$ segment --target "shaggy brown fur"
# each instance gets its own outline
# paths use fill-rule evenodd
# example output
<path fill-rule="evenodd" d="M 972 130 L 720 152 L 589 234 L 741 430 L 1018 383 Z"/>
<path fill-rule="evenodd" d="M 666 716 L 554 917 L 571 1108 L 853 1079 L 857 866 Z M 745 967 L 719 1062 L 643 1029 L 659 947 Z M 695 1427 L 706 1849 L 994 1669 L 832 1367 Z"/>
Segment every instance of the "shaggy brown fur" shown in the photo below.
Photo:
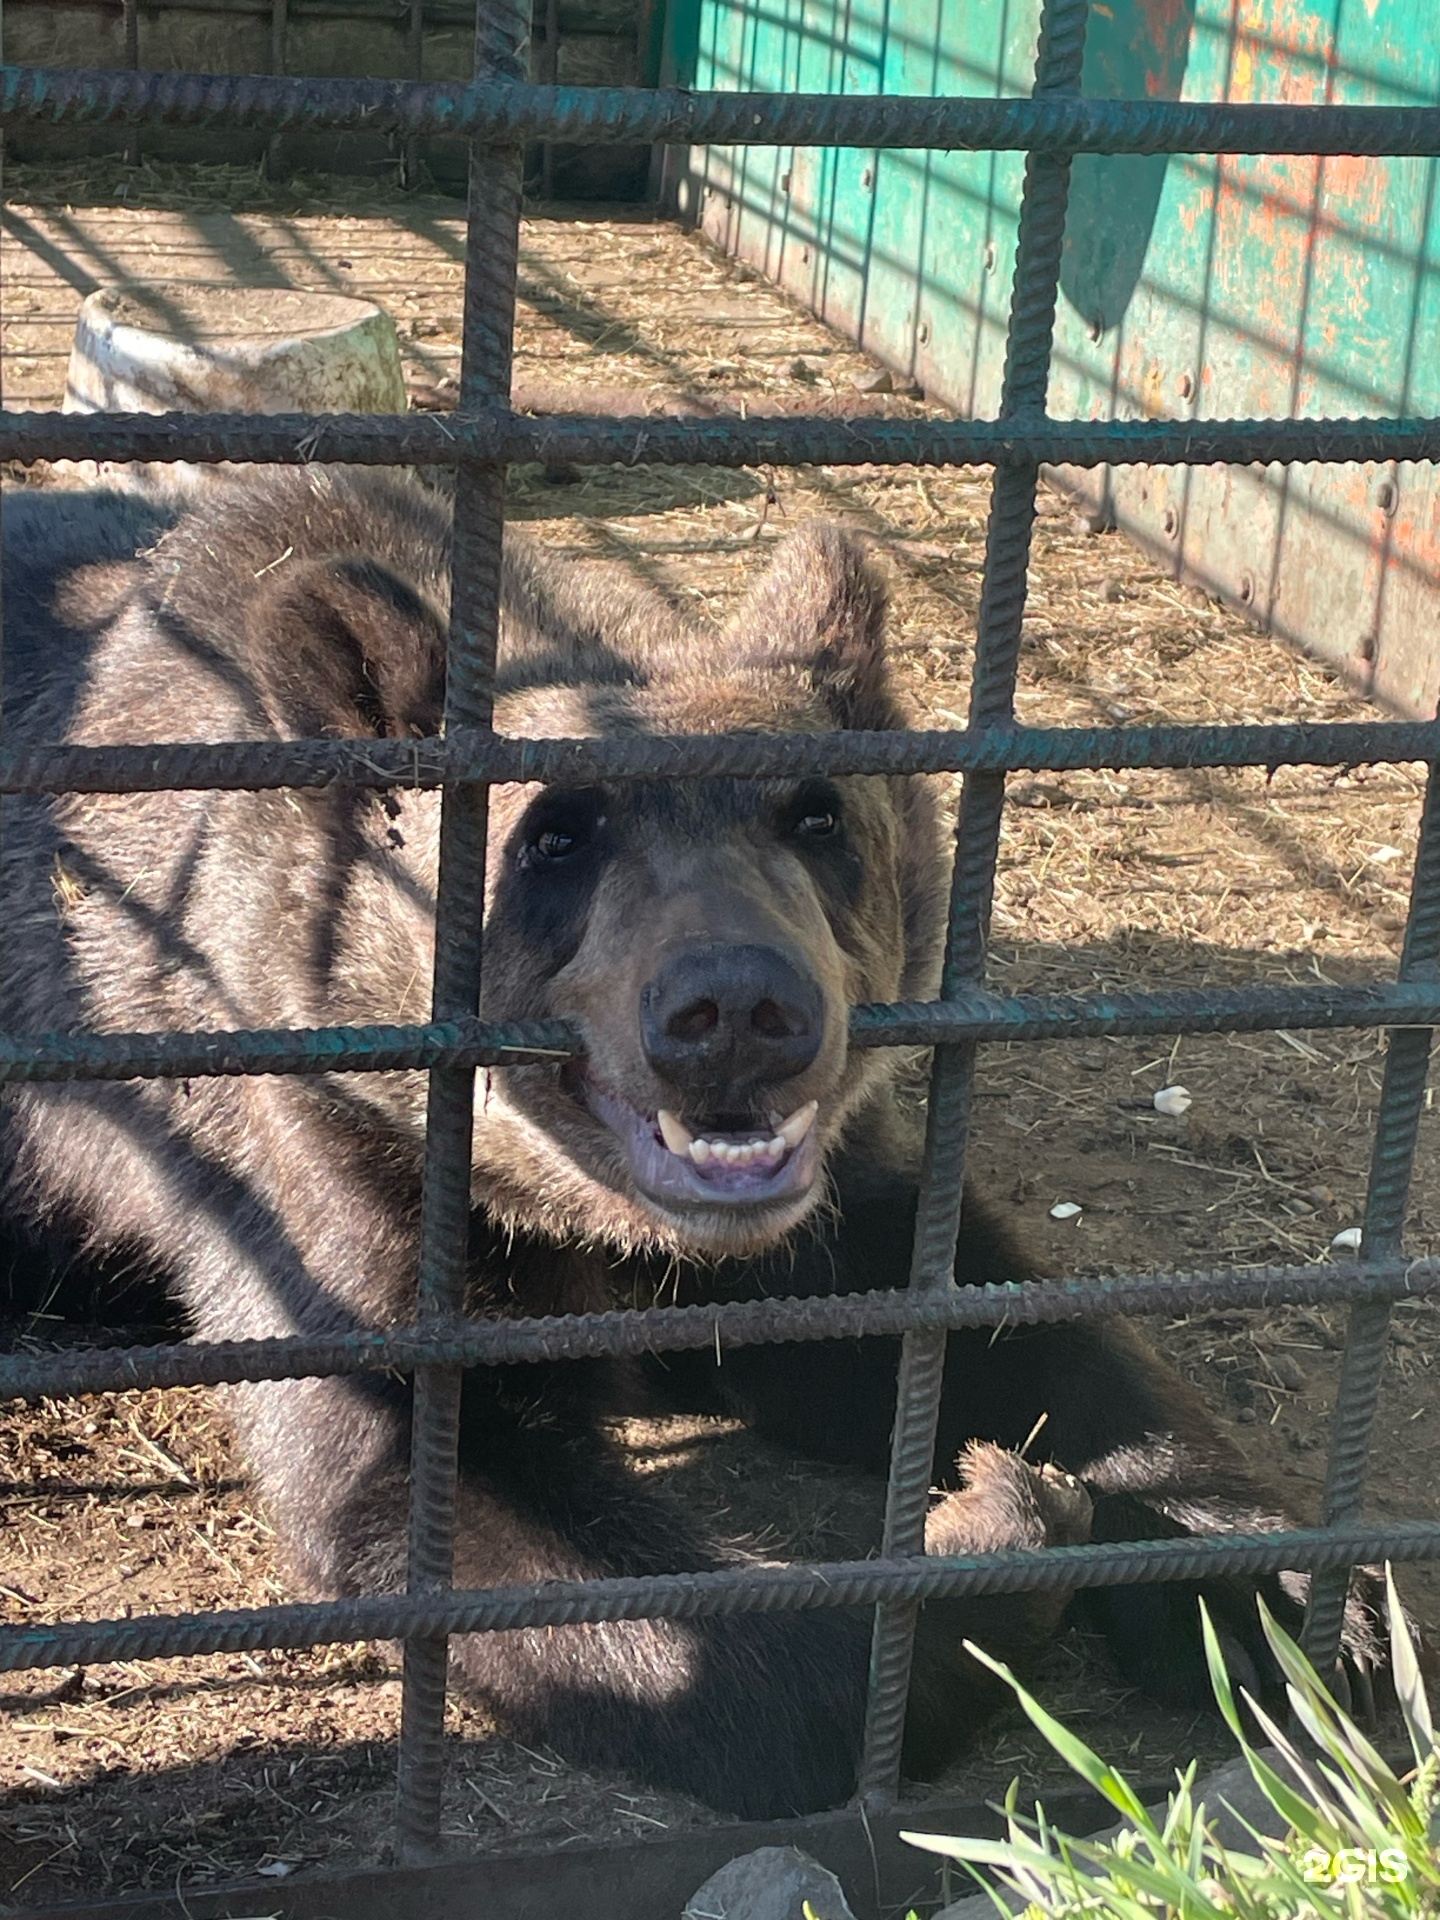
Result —
<path fill-rule="evenodd" d="M 905 778 L 499 788 L 492 799 L 482 1012 L 571 1019 L 585 1036 L 584 1060 L 477 1076 L 469 1304 L 478 1313 L 554 1313 L 667 1296 L 696 1300 L 903 1284 L 919 1153 L 890 1095 L 886 1055 L 847 1049 L 850 1008 L 933 991 L 944 868 L 925 784 Z M 176 522 L 113 496 L 16 496 L 6 517 L 11 724 L 20 738 L 95 742 L 428 735 L 442 715 L 449 530 L 433 497 L 396 479 L 313 470 L 218 487 Z M 285 1027 L 425 1018 L 432 962 L 438 797 L 337 791 L 93 798 L 14 804 L 7 827 L 4 1025 L 21 1031 Z M 402 1323 L 413 1315 L 425 1094 L 421 1074 L 33 1086 L 11 1096 L 6 1139 L 11 1217 L 76 1221 L 94 1252 L 134 1249 L 168 1277 L 201 1338 L 229 1338 Z M 737 1410 L 779 1442 L 883 1472 L 894 1397 L 894 1343 L 851 1341 L 654 1363 L 476 1371 L 466 1381 L 456 1580 L 472 1585 L 712 1566 L 728 1554 L 621 1467 L 603 1435 L 607 1417 L 643 1402 Z M 496 721 L 503 732 L 546 736 L 901 726 L 883 655 L 883 592 L 852 544 L 831 528 L 795 534 L 722 635 L 685 626 L 658 600 L 510 541 Z M 455 1643 L 456 1670 L 523 1734 L 754 1815 L 815 1808 L 851 1790 L 866 1669 L 867 1621 L 826 1612 L 470 1636 Z M 1066 1327 L 953 1338 L 937 1452 L 932 1551 L 1044 1545 L 1086 1536 L 1107 1537 L 1280 1524 L 1198 1404 L 1124 1328 Z M 404 1578 L 408 1393 L 388 1379 L 256 1383 L 232 1394 L 235 1421 L 301 1589 L 321 1595 L 398 1587 Z M 935 1604 L 924 1615 L 911 1720 L 911 1760 L 929 1767 L 955 1747 L 991 1697 L 958 1641 L 973 1632 L 1013 1659 L 1032 1655 L 1054 1629 L 1064 1598 Z M 1171 1697 L 1204 1697 L 1192 1593 L 1152 1587 L 1095 1600 L 1130 1672 Z M 969 1202 L 958 1269 L 965 1282 L 1023 1278 L 1024 1261 Z M 1211 1596 L 1244 1675 L 1264 1683 L 1264 1656 L 1246 1589 L 1222 1585 Z M 1042 1415 L 1041 1472 L 1013 1454 Z"/>

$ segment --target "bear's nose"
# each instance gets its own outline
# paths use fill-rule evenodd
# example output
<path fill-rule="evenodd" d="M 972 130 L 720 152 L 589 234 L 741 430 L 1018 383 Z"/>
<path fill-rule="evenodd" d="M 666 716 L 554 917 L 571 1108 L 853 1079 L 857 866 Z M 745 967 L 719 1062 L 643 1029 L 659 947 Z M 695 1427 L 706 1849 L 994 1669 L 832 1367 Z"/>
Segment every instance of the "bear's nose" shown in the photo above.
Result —
<path fill-rule="evenodd" d="M 640 1020 L 645 1055 L 653 1070 L 675 1085 L 726 1110 L 740 1109 L 758 1087 L 797 1076 L 814 1060 L 823 1038 L 824 1010 L 820 988 L 777 950 L 759 945 L 734 945 L 715 942 L 688 948 L 672 956 L 640 993 Z"/>

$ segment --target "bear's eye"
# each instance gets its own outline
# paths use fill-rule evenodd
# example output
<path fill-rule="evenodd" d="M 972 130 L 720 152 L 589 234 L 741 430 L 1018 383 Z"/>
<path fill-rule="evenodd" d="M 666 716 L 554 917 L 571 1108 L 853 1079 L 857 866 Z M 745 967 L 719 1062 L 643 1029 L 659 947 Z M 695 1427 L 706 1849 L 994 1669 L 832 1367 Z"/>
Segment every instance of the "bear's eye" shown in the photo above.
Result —
<path fill-rule="evenodd" d="M 519 864 L 532 870 L 553 867 L 568 861 L 592 846 L 606 821 L 600 795 L 588 792 L 548 795 L 537 807 L 524 833 Z"/>
<path fill-rule="evenodd" d="M 809 842 L 834 838 L 840 832 L 842 815 L 839 792 L 827 782 L 818 781 L 804 785 L 795 796 L 788 810 L 788 830 L 795 837 Z"/>
<path fill-rule="evenodd" d="M 832 811 L 826 809 L 807 812 L 796 823 L 796 832 L 808 838 L 822 838 L 833 834 L 838 826 L 838 819 Z"/>
<path fill-rule="evenodd" d="M 561 828 L 551 828 L 540 831 L 533 843 L 534 850 L 543 860 L 552 861 L 564 859 L 575 850 L 577 843 L 575 835 Z"/>

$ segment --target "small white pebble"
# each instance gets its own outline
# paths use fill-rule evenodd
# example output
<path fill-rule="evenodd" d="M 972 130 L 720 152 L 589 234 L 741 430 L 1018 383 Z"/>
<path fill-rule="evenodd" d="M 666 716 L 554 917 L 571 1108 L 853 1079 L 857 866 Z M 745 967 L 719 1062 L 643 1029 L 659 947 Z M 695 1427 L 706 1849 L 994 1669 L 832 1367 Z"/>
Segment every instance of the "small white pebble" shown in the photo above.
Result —
<path fill-rule="evenodd" d="M 1072 1219 L 1080 1215 L 1083 1210 L 1080 1204 L 1068 1201 L 1062 1201 L 1054 1204 L 1048 1211 L 1051 1218 L 1060 1221 Z"/>
<path fill-rule="evenodd" d="M 294 1871 L 294 1867 L 291 1862 L 283 1860 L 276 1860 L 260 1866 L 256 1870 L 257 1874 L 264 1877 L 281 1878 L 286 1877 Z"/>
<path fill-rule="evenodd" d="M 1362 1230 L 1357 1227 L 1349 1227 L 1335 1234 L 1330 1244 L 1333 1251 L 1354 1252 L 1359 1250 L 1362 1242 Z"/>
<path fill-rule="evenodd" d="M 1170 1085 L 1156 1092 L 1153 1098 L 1153 1105 L 1157 1112 L 1170 1117 L 1180 1117 L 1192 1106 L 1192 1097 L 1185 1087 L 1178 1085 Z"/>

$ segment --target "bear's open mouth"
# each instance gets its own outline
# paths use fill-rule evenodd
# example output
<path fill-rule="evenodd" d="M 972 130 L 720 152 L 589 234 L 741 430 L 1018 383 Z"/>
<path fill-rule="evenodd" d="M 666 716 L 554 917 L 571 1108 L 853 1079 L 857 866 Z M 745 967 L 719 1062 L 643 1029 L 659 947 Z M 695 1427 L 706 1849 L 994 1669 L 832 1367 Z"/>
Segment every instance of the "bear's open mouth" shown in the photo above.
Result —
<path fill-rule="evenodd" d="M 648 1114 L 586 1076 L 583 1082 L 584 1098 L 591 1112 L 606 1125 L 624 1147 L 634 1181 L 647 1196 L 663 1204 L 689 1207 L 769 1204 L 802 1196 L 813 1184 L 818 1164 L 816 1101 L 808 1101 L 787 1116 L 777 1114 L 747 1122 L 740 1116 L 717 1116 L 715 1121 L 686 1122 L 669 1109 Z"/>

